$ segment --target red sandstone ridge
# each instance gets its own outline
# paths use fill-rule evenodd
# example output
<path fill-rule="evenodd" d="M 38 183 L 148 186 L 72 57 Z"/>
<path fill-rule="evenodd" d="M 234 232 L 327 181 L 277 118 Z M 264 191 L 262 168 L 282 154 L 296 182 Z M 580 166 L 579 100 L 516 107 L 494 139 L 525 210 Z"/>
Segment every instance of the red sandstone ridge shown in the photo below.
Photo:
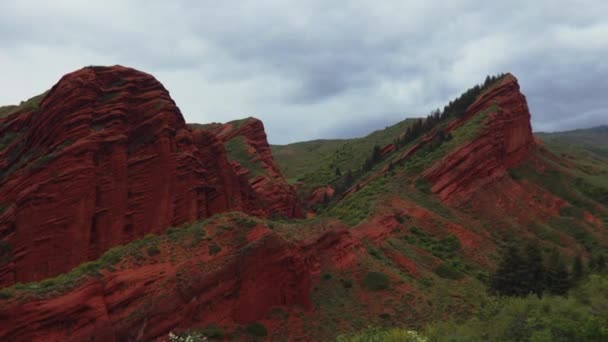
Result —
<path fill-rule="evenodd" d="M 238 248 L 225 245 L 226 240 L 216 236 L 214 240 L 220 240 L 225 248 L 219 254 L 210 256 L 203 247 L 190 250 L 179 262 L 169 262 L 169 255 L 178 252 L 162 252 L 156 261 L 123 269 L 105 272 L 100 277 L 90 277 L 77 287 L 65 293 L 51 295 L 44 299 L 16 300 L 0 300 L 0 340 L 5 341 L 86 341 L 90 340 L 109 341 L 149 341 L 155 339 L 164 340 L 169 332 L 213 323 L 225 326 L 249 323 L 263 319 L 273 307 L 296 307 L 308 311 L 312 309 L 310 296 L 313 275 L 318 273 L 317 249 L 310 246 L 299 247 L 291 245 L 271 232 L 269 228 L 258 226 L 263 234 L 256 240 Z"/>
<path fill-rule="evenodd" d="M 14 138 L 0 150 L 0 259 L 0 286 L 38 280 L 64 272 L 83 262 L 94 259 L 111 247 L 157 232 L 221 212 L 237 210 L 256 215 L 268 216 L 270 211 L 260 205 L 261 190 L 254 191 L 248 179 L 234 171 L 228 159 L 221 139 L 211 132 L 195 131 L 187 127 L 179 110 L 164 87 L 152 76 L 129 68 L 115 67 L 88 67 L 66 75 L 45 95 L 37 109 L 13 114 L 0 120 L 0 135 Z M 272 194 L 276 198 L 290 199 L 291 193 L 281 194 L 279 189 Z"/>
<path fill-rule="evenodd" d="M 525 97 L 521 92 L 516 78 L 512 75 L 508 74 L 497 84 L 484 93 L 470 106 L 462 119 L 453 123 L 447 130 L 451 131 L 485 110 L 490 111 L 478 137 L 453 151 L 425 171 L 423 175 L 432 185 L 431 190 L 443 200 L 465 199 L 478 189 L 492 181 L 504 176 L 508 168 L 518 165 L 528 156 L 530 151 L 535 145 L 530 123 L 530 115 Z"/>
<path fill-rule="evenodd" d="M 245 119 L 222 124 L 213 124 L 198 126 L 199 129 L 212 131 L 224 142 L 229 158 L 232 162 L 236 172 L 247 177 L 251 186 L 261 200 L 266 211 L 271 215 L 277 215 L 290 218 L 297 217 L 303 217 L 295 188 L 286 182 L 274 160 L 268 143 L 263 124 L 259 119 L 249 117 Z"/>

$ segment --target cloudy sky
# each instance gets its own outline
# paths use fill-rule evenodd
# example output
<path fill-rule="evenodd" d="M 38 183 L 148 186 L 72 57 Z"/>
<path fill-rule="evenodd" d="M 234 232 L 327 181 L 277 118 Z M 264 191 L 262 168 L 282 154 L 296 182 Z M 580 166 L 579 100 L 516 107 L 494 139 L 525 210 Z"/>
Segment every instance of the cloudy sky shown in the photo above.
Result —
<path fill-rule="evenodd" d="M 0 3 L 0 104 L 14 104 L 49 89 L 64 74 L 87 65 L 125 65 L 151 73 L 165 85 L 189 122 L 222 122 L 249 116 L 262 118 L 272 144 L 312 139 L 359 136 L 408 117 L 425 115 L 492 73 L 511 72 L 517 76 L 531 108 L 534 130 L 549 131 L 587 127 L 608 122 L 608 1 L 448 1 L 415 1 L 397 0 L 367 1 L 81 1 L 4 1 Z"/>

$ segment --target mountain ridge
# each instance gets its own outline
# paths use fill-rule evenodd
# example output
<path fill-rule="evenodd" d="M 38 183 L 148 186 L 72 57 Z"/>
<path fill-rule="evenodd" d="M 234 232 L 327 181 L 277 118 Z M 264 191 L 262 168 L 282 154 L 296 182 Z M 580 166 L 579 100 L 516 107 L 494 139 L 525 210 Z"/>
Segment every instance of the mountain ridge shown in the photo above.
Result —
<path fill-rule="evenodd" d="M 481 309 L 488 275 L 496 265 L 496 254 L 508 241 L 535 241 L 543 251 L 554 249 L 567 256 L 588 258 L 608 250 L 608 183 L 608 160 L 557 148 L 533 139 L 527 103 L 514 75 L 505 74 L 470 89 L 443 109 L 420 121 L 402 121 L 402 126 L 376 133 L 371 139 L 330 147 L 317 146 L 305 158 L 315 159 L 319 150 L 327 163 L 310 168 L 313 176 L 299 177 L 293 189 L 281 176 L 303 174 L 306 164 L 286 173 L 280 163 L 289 159 L 274 159 L 260 120 L 251 118 L 220 124 L 182 126 L 175 134 L 182 150 L 191 149 L 204 168 L 208 187 L 229 183 L 251 206 L 214 206 L 213 215 L 199 215 L 180 224 L 158 228 L 149 235 L 124 241 L 71 271 L 41 281 L 14 285 L 0 290 L 0 338 L 13 339 L 80 340 L 95 337 L 110 341 L 161 339 L 171 331 L 179 332 L 198 327 L 237 339 L 248 339 L 247 326 L 263 326 L 269 339 L 327 340 L 368 325 L 415 326 L 447 317 L 464 317 Z M 31 119 L 32 112 L 0 119 L 0 134 Z M 117 109 L 137 101 L 142 95 L 136 86 L 134 92 L 115 95 Z M 10 205 L 0 213 L 0 227 L 10 221 L 20 206 Z M 137 163 L 155 159 L 136 153 L 153 145 L 154 139 L 133 148 Z M 318 191 L 314 206 L 307 206 L 309 191 Z M 304 220 L 292 209 L 301 206 L 310 214 Z M 48 96 L 40 105 L 43 115 L 48 109 Z M 197 206 L 208 208 L 209 198 L 197 201 Z M 106 96 L 98 92 L 90 98 L 95 103 Z M 48 171 L 54 165 L 51 159 L 39 169 Z M 0 166 L 9 150 L 0 150 Z M 5 149 L 12 149 L 20 140 L 12 140 Z M 25 248 L 18 246 L 14 251 L 21 257 Z M 309 147 L 289 151 L 296 156 Z M 88 108 L 85 100 L 73 110 Z M 154 119 L 155 112 L 145 112 L 141 115 Z M 161 125 L 169 138 L 173 131 Z M 106 132 L 114 140 L 118 132 Z M 352 156 L 359 151 L 366 151 L 353 160 Z M 15 242 L 4 235 L 2 241 Z M 107 116 L 115 112 L 102 110 Z"/>

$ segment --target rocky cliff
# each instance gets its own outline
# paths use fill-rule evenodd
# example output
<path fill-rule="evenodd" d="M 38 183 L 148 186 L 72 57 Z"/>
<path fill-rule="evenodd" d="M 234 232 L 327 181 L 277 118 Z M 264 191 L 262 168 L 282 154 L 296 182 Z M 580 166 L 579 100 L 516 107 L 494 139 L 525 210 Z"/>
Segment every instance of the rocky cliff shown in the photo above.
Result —
<path fill-rule="evenodd" d="M 508 74 L 497 84 L 486 91 L 468 108 L 464 117 L 452 123 L 448 128 L 448 132 L 456 129 L 476 116 L 486 112 L 487 116 L 482 123 L 480 134 L 471 141 L 450 152 L 447 156 L 438 161 L 430 168 L 425 171 L 423 176 L 431 183 L 433 192 L 443 200 L 448 200 L 466 199 L 470 194 L 486 184 L 505 175 L 507 169 L 517 165 L 529 155 L 529 151 L 534 148 L 535 144 L 530 123 L 530 115 L 525 97 L 521 92 L 516 78 Z"/>
<path fill-rule="evenodd" d="M 197 130 L 207 130 L 215 133 L 224 143 L 229 157 L 237 174 L 247 177 L 251 186 L 258 196 L 269 216 L 278 216 L 287 218 L 302 217 L 301 207 L 298 201 L 295 188 L 286 182 L 274 160 L 266 136 L 262 121 L 252 117 L 223 124 L 213 124 L 201 126 Z"/>
<path fill-rule="evenodd" d="M 259 189 L 255 190 L 246 176 L 235 172 L 226 154 L 222 139 L 211 132 L 193 130 L 186 125 L 180 111 L 163 86 L 152 76 L 129 68 L 116 67 L 87 67 L 64 76 L 42 99 L 38 105 L 0 119 L 0 132 L 3 142 L 0 148 L 0 285 L 38 280 L 64 272 L 81 263 L 95 258 L 113 246 L 220 212 L 236 210 L 256 215 L 269 216 L 269 210 L 261 205 Z M 281 194 L 282 187 L 274 192 L 275 198 L 294 203 L 291 193 Z M 256 134 L 260 144 L 266 143 L 263 131 Z"/>

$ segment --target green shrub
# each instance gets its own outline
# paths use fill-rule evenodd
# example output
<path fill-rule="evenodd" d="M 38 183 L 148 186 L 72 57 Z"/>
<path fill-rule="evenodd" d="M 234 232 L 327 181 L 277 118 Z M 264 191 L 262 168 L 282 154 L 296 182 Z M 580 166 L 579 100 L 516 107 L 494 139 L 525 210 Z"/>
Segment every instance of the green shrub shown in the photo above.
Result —
<path fill-rule="evenodd" d="M 608 277 L 593 275 L 578 288 L 571 291 L 567 297 L 553 296 L 544 296 L 540 298 L 536 296 L 496 299 L 492 298 L 484 302 L 478 313 L 473 317 L 464 321 L 459 319 L 434 323 L 425 330 L 428 337 L 434 341 L 608 341 Z"/>
<path fill-rule="evenodd" d="M 255 323 L 248 324 L 245 329 L 245 330 L 249 335 L 257 337 L 265 337 L 269 334 L 265 326 L 257 322 L 253 322 Z"/>
<path fill-rule="evenodd" d="M 385 274 L 380 272 L 376 272 L 372 271 L 367 273 L 363 280 L 363 286 L 370 290 L 375 291 L 379 291 L 388 289 L 390 284 L 389 277 Z"/>
<path fill-rule="evenodd" d="M 341 279 L 342 286 L 346 289 L 352 288 L 353 283 L 352 280 L 348 279 Z"/>
<path fill-rule="evenodd" d="M 220 340 L 223 339 L 225 334 L 223 329 L 220 327 L 214 324 L 210 324 L 205 327 L 201 329 L 201 333 L 205 336 L 210 339 L 216 339 Z"/>
<path fill-rule="evenodd" d="M 431 194 L 432 193 L 431 188 L 428 182 L 422 176 L 415 181 L 415 185 L 418 190 L 422 192 L 427 194 Z"/>
<path fill-rule="evenodd" d="M 353 335 L 339 335 L 336 340 L 338 342 L 427 342 L 428 340 L 425 336 L 415 331 L 398 328 L 393 328 L 389 329 L 376 327 L 372 327 Z"/>
<path fill-rule="evenodd" d="M 147 247 L 147 254 L 150 256 L 152 256 L 160 254 L 161 251 L 160 250 L 157 245 L 152 245 Z"/>
<path fill-rule="evenodd" d="M 208 250 L 210 255 L 214 255 L 219 253 L 222 250 L 220 246 L 215 243 L 214 243 L 210 245 L 209 244 Z"/>
<path fill-rule="evenodd" d="M 445 263 L 443 263 L 437 267 L 434 271 L 434 273 L 441 277 L 446 279 L 457 280 L 461 279 L 465 276 L 464 275 L 456 269 L 450 265 Z"/>

